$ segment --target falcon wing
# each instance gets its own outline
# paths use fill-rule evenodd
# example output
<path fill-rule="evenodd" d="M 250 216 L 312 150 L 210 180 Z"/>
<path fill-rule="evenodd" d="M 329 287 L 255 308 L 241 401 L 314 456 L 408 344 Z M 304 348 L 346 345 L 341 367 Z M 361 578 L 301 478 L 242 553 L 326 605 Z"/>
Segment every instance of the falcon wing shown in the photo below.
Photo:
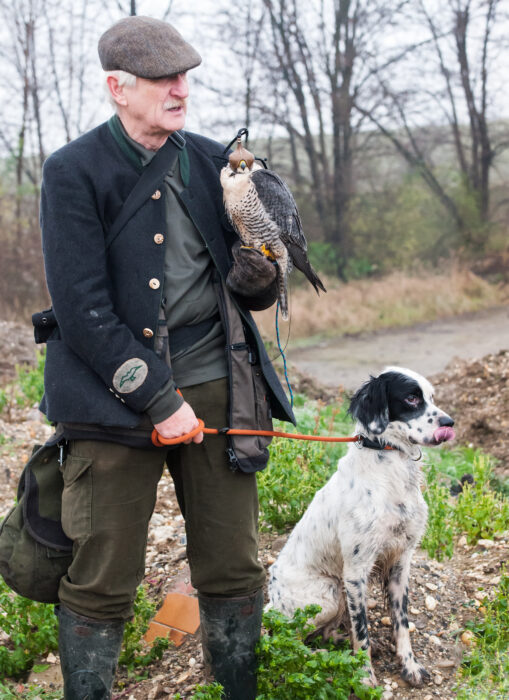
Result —
<path fill-rule="evenodd" d="M 257 194 L 267 213 L 277 226 L 280 232 L 281 239 L 286 246 L 292 248 L 297 247 L 306 251 L 307 245 L 296 203 L 292 194 L 286 184 L 275 172 L 265 169 L 260 169 L 251 174 L 251 180 L 256 188 Z"/>
<path fill-rule="evenodd" d="M 318 294 L 319 289 L 326 291 L 323 284 L 311 266 L 307 254 L 307 243 L 304 235 L 300 218 L 294 198 L 286 184 L 275 172 L 264 169 L 260 169 L 251 174 L 251 180 L 256 189 L 258 197 L 265 209 L 268 215 L 278 227 L 280 238 L 288 250 L 291 259 L 296 268 L 302 271 L 314 287 Z"/>

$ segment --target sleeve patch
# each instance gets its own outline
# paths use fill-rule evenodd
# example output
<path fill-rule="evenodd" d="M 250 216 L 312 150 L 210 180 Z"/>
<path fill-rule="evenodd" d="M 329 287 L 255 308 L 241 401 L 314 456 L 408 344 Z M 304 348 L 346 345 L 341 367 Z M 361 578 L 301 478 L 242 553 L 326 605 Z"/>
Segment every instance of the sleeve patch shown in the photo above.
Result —
<path fill-rule="evenodd" d="M 113 377 L 113 386 L 117 392 L 124 394 L 131 393 L 140 387 L 144 382 L 148 374 L 148 367 L 145 361 L 139 358 L 131 358 L 123 363 L 116 371 Z"/>

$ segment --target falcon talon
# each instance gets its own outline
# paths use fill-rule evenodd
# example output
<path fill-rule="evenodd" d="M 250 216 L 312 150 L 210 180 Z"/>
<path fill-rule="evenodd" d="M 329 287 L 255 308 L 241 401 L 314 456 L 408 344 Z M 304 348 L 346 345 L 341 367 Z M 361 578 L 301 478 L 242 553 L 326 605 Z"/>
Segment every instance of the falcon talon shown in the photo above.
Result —
<path fill-rule="evenodd" d="M 260 250 L 266 257 L 272 261 L 276 262 L 276 259 L 272 252 L 264 245 L 262 245 Z"/>
<path fill-rule="evenodd" d="M 277 262 L 278 297 L 283 320 L 288 320 L 288 276 L 294 266 L 301 270 L 318 293 L 327 290 L 310 264 L 307 254 L 307 245 L 296 203 L 286 183 L 274 172 L 257 163 L 253 154 L 243 147 L 240 130 L 236 149 L 230 154 L 228 165 L 222 168 L 220 175 L 226 213 L 242 244 L 260 250 L 268 259 Z"/>

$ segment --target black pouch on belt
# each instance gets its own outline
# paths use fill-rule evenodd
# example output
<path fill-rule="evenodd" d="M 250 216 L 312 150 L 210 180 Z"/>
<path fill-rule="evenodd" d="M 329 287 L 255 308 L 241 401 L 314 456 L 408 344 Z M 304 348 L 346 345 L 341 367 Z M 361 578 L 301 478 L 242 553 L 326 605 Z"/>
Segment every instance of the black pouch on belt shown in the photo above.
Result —
<path fill-rule="evenodd" d="M 6 516 L 0 526 L 0 573 L 9 587 L 22 596 L 44 603 L 58 603 L 58 589 L 60 580 L 67 570 L 72 560 L 72 542 L 64 533 L 60 522 L 63 481 L 60 469 L 62 449 L 54 438 L 42 446 L 35 446 L 31 457 L 25 466 L 18 485 L 17 502 Z"/>
<path fill-rule="evenodd" d="M 45 343 L 49 339 L 53 332 L 58 326 L 56 318 L 52 308 L 36 313 L 32 314 L 32 323 L 34 327 L 34 337 L 37 344 Z"/>

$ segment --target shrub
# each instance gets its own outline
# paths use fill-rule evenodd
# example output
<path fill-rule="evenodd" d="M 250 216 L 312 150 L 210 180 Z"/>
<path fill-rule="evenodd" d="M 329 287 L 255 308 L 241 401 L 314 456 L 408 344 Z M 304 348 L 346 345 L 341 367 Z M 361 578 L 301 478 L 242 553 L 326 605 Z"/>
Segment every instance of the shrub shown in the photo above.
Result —
<path fill-rule="evenodd" d="M 364 684 L 363 680 L 367 674 L 366 669 L 367 656 L 364 651 L 354 655 L 350 649 L 335 650 L 327 649 L 315 649 L 305 645 L 304 640 L 315 628 L 307 621 L 319 612 L 319 606 L 308 606 L 303 610 L 297 610 L 291 621 L 278 611 L 270 610 L 264 614 L 263 621 L 268 633 L 262 636 L 258 645 L 258 691 L 257 700 L 348 700 L 352 691 L 361 700 L 380 698 L 384 688 L 370 688 Z"/>
<path fill-rule="evenodd" d="M 9 636 L 9 642 L 0 646 L 0 678 L 7 676 L 17 678 L 32 667 L 35 658 L 57 649 L 58 641 L 57 621 L 53 611 L 53 606 L 37 603 L 26 598 L 14 594 L 0 577 L 0 629 Z"/>

